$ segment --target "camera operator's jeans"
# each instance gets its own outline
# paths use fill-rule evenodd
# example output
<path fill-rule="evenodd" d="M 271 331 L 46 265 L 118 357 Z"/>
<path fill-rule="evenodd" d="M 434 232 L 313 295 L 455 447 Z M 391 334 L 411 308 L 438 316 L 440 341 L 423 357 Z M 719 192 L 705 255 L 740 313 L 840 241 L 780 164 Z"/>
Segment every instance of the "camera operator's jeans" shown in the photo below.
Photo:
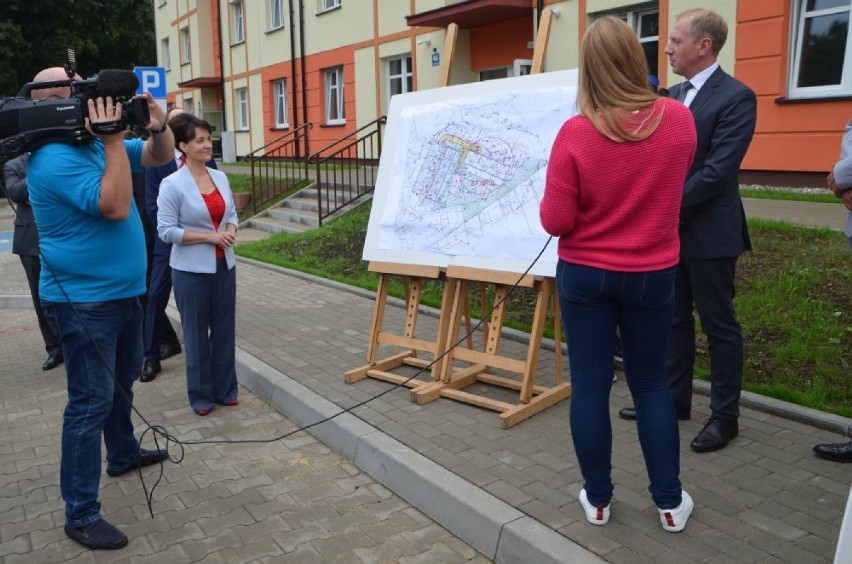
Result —
<path fill-rule="evenodd" d="M 613 355 L 616 326 L 620 331 L 626 379 L 635 403 L 639 441 L 644 455 L 653 500 L 660 509 L 671 509 L 681 504 L 681 483 L 679 479 L 679 432 L 675 409 L 665 374 L 665 362 L 674 304 L 674 286 L 676 267 L 659 271 L 629 273 L 612 271 L 560 261 L 557 266 L 556 283 L 568 350 L 572 391 L 570 402 L 570 420 L 572 436 L 588 499 L 594 506 L 607 506 L 614 492 L 611 476 L 612 438 L 609 404 L 613 373 Z"/>
<path fill-rule="evenodd" d="M 68 402 L 64 412 L 61 451 L 60 483 L 62 496 L 66 504 L 66 526 L 78 528 L 98 520 L 101 516 L 98 494 L 101 471 L 101 434 L 106 445 L 108 467 L 123 468 L 134 464 L 138 457 L 138 443 L 134 436 L 131 419 L 132 383 L 140 374 L 143 358 L 142 331 L 142 312 L 138 297 L 94 303 L 78 303 L 42 302 L 49 316 L 60 334 L 67 378 Z"/>

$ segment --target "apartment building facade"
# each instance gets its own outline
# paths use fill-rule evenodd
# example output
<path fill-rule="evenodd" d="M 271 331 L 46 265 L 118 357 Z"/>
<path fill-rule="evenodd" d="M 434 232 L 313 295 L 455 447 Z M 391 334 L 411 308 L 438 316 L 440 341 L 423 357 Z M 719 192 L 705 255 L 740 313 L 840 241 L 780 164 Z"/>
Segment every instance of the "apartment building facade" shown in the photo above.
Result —
<path fill-rule="evenodd" d="M 679 12 L 704 5 L 718 11 L 729 24 L 729 39 L 720 56 L 720 65 L 756 91 L 759 101 L 756 137 L 743 165 L 745 180 L 785 185 L 818 184 L 837 157 L 842 129 L 852 115 L 852 44 L 848 32 L 852 0 L 715 0 L 711 3 L 688 0 L 660 0 L 645 2 L 614 0 L 153 0 L 159 64 L 167 69 L 168 101 L 210 120 L 236 157 L 245 155 L 309 122 L 311 152 L 386 114 L 392 95 L 439 86 L 442 65 L 451 63 L 450 85 L 526 74 L 531 67 L 540 19 L 545 10 L 552 10 L 551 31 L 544 58 L 544 72 L 576 67 L 580 39 L 588 23 L 606 13 L 621 16 L 636 30 L 652 71 L 664 87 L 681 80 L 670 71 L 664 52 L 667 34 Z M 451 61 L 445 59 L 447 28 L 453 22 L 460 27 Z"/>

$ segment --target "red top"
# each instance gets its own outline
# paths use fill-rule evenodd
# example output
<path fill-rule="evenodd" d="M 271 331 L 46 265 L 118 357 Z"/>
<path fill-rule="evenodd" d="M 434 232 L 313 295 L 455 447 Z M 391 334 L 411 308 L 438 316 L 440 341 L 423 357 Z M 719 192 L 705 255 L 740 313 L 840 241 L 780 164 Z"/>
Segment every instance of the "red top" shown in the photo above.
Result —
<path fill-rule="evenodd" d="M 226 206 L 223 198 L 217 189 L 213 189 L 215 190 L 208 194 L 201 194 L 210 214 L 214 229 L 218 231 L 221 221 L 224 217 Z M 216 259 L 224 258 L 224 249 L 216 245 Z"/>
<path fill-rule="evenodd" d="M 563 125 L 554 142 L 548 165 L 545 191 L 540 207 L 540 219 L 546 232 L 559 237 L 558 257 L 568 262 L 614 271 L 635 272 L 662 270 L 678 263 L 680 249 L 678 231 L 681 198 L 686 177 L 695 153 L 696 131 L 691 111 L 673 99 L 660 98 L 656 103 L 635 115 L 638 123 L 652 111 L 664 111 L 659 125 L 653 134 L 642 141 L 617 143 L 601 135 L 587 117 L 575 116 Z"/>

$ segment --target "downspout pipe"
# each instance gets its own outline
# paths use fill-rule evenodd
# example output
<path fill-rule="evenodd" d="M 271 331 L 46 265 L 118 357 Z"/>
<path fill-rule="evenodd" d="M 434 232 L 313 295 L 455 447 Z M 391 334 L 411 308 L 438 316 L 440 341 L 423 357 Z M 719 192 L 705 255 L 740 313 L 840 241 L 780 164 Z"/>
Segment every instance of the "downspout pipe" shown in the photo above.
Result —
<path fill-rule="evenodd" d="M 305 55 L 305 17 L 304 0 L 299 0 L 300 24 L 299 34 L 300 42 L 300 59 L 301 75 L 302 101 L 303 123 L 308 123 L 307 98 L 307 83 Z"/>
<path fill-rule="evenodd" d="M 291 75 L 292 79 L 290 84 L 292 100 L 293 120 L 293 129 L 299 128 L 299 115 L 298 111 L 299 105 L 298 100 L 297 75 L 295 39 L 295 14 L 293 0 L 288 0 L 290 19 L 290 35 L 289 33 L 291 60 L 290 58 Z M 301 146 L 298 142 L 296 145 L 295 158 L 301 158 Z M 307 152 L 307 146 L 304 151 Z"/>
<path fill-rule="evenodd" d="M 223 45 L 222 24 L 220 0 L 216 0 L 217 20 L 217 26 L 218 46 L 220 66 L 219 72 L 220 86 L 220 90 L 222 98 L 222 130 L 227 132 L 227 107 L 225 94 L 224 75 L 224 56 Z"/>

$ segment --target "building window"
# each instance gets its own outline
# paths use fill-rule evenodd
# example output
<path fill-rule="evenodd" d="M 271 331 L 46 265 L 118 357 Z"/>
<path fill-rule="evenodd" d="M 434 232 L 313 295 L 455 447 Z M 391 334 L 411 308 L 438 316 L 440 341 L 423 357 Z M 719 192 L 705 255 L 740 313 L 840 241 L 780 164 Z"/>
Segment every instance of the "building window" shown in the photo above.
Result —
<path fill-rule="evenodd" d="M 232 44 L 237 44 L 245 42 L 244 25 L 244 17 L 242 0 L 239 0 L 231 4 L 233 32 L 233 40 Z"/>
<path fill-rule="evenodd" d="M 289 127 L 288 121 L 287 100 L 287 95 L 286 80 L 277 80 L 272 83 L 273 91 L 273 95 L 275 127 L 278 128 L 285 128 Z"/>
<path fill-rule="evenodd" d="M 659 11 L 655 9 L 651 10 L 625 12 L 614 14 L 626 21 L 635 31 L 642 47 L 648 64 L 649 73 L 659 77 L 658 59 L 659 49 Z"/>
<path fill-rule="evenodd" d="M 336 8 L 340 8 L 342 0 L 321 0 L 320 7 L 320 12 L 328 11 Z"/>
<path fill-rule="evenodd" d="M 236 89 L 237 109 L 237 115 L 238 129 L 241 131 L 245 131 L 249 130 L 249 117 L 247 88 Z"/>
<path fill-rule="evenodd" d="M 171 69 L 170 56 L 170 51 L 169 38 L 165 38 L 161 40 L 161 61 L 162 65 L 167 71 Z"/>
<path fill-rule="evenodd" d="M 269 29 L 270 31 L 282 28 L 284 27 L 284 23 L 283 0 L 269 0 Z"/>
<path fill-rule="evenodd" d="M 192 97 L 188 97 L 190 98 L 184 98 L 183 103 L 183 108 L 186 113 L 190 114 L 194 114 L 194 102 Z"/>
<path fill-rule="evenodd" d="M 412 56 L 405 56 L 403 57 L 388 60 L 387 64 L 388 86 L 388 99 L 394 95 L 407 93 L 413 91 Z"/>
<path fill-rule="evenodd" d="M 188 27 L 185 27 L 180 30 L 181 47 L 181 51 L 180 55 L 181 59 L 181 64 L 188 64 L 191 60 L 191 50 L 190 31 Z"/>
<path fill-rule="evenodd" d="M 797 0 L 795 4 L 796 10 L 794 14 L 795 38 L 790 86 L 790 93 L 801 97 L 835 95 L 849 95 L 852 91 L 852 43 L 849 38 L 850 0 Z"/>
<path fill-rule="evenodd" d="M 343 67 L 335 67 L 324 72 L 325 113 L 326 124 L 335 125 L 345 123 L 344 100 Z"/>

